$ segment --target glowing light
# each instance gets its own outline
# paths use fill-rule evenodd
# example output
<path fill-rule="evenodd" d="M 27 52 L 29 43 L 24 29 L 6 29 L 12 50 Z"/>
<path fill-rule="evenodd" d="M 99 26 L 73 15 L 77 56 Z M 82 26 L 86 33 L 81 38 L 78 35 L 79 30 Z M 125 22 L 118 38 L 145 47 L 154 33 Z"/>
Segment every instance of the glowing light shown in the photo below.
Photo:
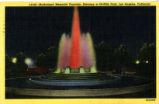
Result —
<path fill-rule="evenodd" d="M 15 58 L 12 58 L 12 63 L 16 63 L 17 62 L 17 58 L 13 57 Z"/>
<path fill-rule="evenodd" d="M 25 64 L 29 65 L 27 66 L 32 66 L 33 64 L 33 60 L 30 58 L 26 58 L 25 60 Z"/>
<path fill-rule="evenodd" d="M 141 62 L 138 60 L 136 60 L 136 64 L 139 64 Z"/>
<path fill-rule="evenodd" d="M 148 64 L 150 62 L 147 60 L 144 62 Z"/>

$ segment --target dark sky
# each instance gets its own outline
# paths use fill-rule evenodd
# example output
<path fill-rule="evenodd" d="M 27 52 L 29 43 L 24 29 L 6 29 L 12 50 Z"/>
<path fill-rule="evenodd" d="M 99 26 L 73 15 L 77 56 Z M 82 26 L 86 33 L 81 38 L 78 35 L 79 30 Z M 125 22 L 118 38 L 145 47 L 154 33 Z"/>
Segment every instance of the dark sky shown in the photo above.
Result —
<path fill-rule="evenodd" d="M 45 51 L 52 45 L 58 46 L 61 35 L 64 33 L 70 34 L 71 32 L 72 23 L 73 7 L 7 7 L 6 10 L 6 53 L 11 56 L 16 56 L 16 52 L 24 52 L 26 56 L 30 57 L 34 57 L 40 53 Z M 100 41 L 104 41 L 113 47 L 118 47 L 120 43 L 126 44 L 133 53 L 135 57 L 139 49 L 144 43 L 148 43 L 155 42 L 156 38 L 156 7 L 80 7 L 79 10 L 80 22 L 81 32 L 83 33 L 90 32 L 95 43 L 99 43 Z"/>

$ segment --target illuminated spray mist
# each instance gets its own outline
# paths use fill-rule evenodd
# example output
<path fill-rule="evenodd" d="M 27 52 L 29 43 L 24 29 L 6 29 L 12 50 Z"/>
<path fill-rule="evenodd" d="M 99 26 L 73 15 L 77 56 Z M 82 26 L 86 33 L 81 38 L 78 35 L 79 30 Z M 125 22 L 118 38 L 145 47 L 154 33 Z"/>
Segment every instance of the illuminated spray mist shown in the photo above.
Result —
<path fill-rule="evenodd" d="M 63 34 L 61 38 L 60 44 L 59 47 L 59 51 L 58 64 L 58 68 L 66 68 L 64 67 L 68 66 L 69 62 L 68 59 L 69 61 L 70 55 L 70 39 L 68 35 Z"/>
<path fill-rule="evenodd" d="M 66 68 L 68 66 L 73 69 L 75 69 L 80 70 L 78 69 L 82 66 L 85 69 L 90 69 L 90 73 L 96 73 L 96 62 L 94 50 L 93 46 L 93 42 L 90 34 L 89 33 L 85 34 L 81 34 L 80 32 L 79 17 L 78 12 L 78 8 L 76 7 L 75 6 L 74 10 L 72 26 L 72 33 L 70 38 L 69 35 L 63 34 L 60 41 L 59 46 L 59 51 L 58 62 L 57 69 L 56 73 L 60 73 L 60 69 Z"/>

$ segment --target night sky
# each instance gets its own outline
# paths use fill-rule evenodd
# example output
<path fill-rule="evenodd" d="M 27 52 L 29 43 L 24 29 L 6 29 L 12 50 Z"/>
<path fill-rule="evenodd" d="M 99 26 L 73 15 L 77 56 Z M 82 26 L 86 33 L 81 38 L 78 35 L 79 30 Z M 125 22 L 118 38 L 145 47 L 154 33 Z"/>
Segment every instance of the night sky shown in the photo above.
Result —
<path fill-rule="evenodd" d="M 64 33 L 71 34 L 72 23 L 73 7 L 7 7 L 6 10 L 6 53 L 10 56 L 16 56 L 16 53 L 20 52 L 24 52 L 27 57 L 34 57 L 41 53 L 46 51 L 49 47 L 53 45 L 58 46 L 61 35 Z M 139 50 L 141 46 L 145 43 L 150 43 L 156 41 L 156 7 L 80 7 L 79 10 L 80 21 L 81 33 L 90 32 L 95 44 L 104 41 L 113 47 L 118 47 L 122 43 L 127 45 L 129 49 L 133 52 L 133 56 L 136 57 Z"/>

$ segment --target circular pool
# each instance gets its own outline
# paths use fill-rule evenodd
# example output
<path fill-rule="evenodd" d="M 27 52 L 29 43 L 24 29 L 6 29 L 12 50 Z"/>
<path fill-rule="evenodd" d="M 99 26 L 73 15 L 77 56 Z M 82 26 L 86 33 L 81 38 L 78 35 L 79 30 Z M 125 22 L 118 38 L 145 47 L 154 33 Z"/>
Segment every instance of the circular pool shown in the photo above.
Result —
<path fill-rule="evenodd" d="M 132 93 L 139 92 L 149 89 L 152 83 L 152 80 L 145 78 L 137 76 L 129 76 L 113 75 L 109 76 L 104 74 L 100 74 L 98 73 L 96 74 L 82 74 L 84 75 L 78 74 L 80 75 L 76 74 L 71 75 L 71 74 L 66 75 L 64 74 L 62 75 L 54 74 L 43 76 L 37 78 L 33 77 L 27 78 L 20 78 L 10 79 L 6 80 L 6 92 L 18 95 L 22 95 L 39 96 L 43 96 L 62 97 L 80 97 L 85 96 L 83 97 L 98 96 L 104 96 L 115 95 Z"/>

